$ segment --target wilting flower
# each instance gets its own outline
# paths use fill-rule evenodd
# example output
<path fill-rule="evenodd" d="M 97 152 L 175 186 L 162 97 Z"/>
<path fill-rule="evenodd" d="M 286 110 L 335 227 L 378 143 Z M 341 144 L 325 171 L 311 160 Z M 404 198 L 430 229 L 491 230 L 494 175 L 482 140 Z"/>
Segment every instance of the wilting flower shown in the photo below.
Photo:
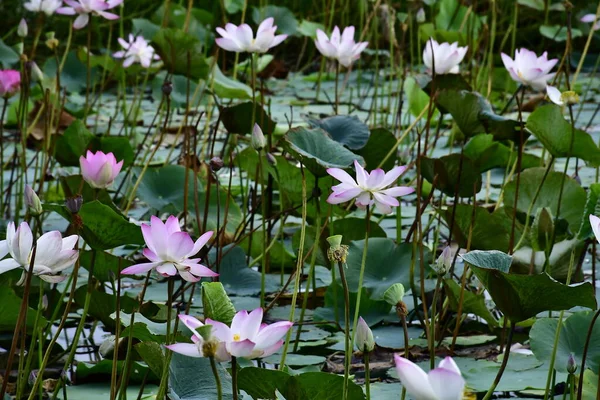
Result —
<path fill-rule="evenodd" d="M 19 90 L 20 86 L 21 80 L 20 72 L 15 70 L 0 70 L 0 97 L 8 98 L 15 94 Z"/>
<path fill-rule="evenodd" d="M 222 37 L 215 40 L 217 45 L 225 50 L 235 52 L 265 53 L 271 48 L 276 46 L 286 39 L 288 35 L 284 34 L 278 35 L 274 35 L 278 27 L 273 25 L 274 20 L 272 17 L 264 20 L 259 26 L 255 38 L 251 27 L 247 24 L 242 24 L 239 26 L 229 23 L 225 25 L 225 29 L 217 26 L 216 30 Z"/>
<path fill-rule="evenodd" d="M 353 26 L 346 27 L 340 35 L 340 28 L 335 26 L 330 38 L 321 30 L 317 28 L 316 35 L 315 46 L 324 57 L 337 60 L 342 65 L 345 67 L 349 67 L 352 63 L 360 58 L 360 54 L 364 51 L 368 44 L 368 42 L 362 42 L 356 43 L 354 39 L 355 31 L 355 27 Z"/>
<path fill-rule="evenodd" d="M 328 197 L 327 201 L 331 204 L 339 204 L 350 200 L 356 198 L 356 203 L 361 209 L 374 204 L 379 211 L 384 214 L 391 214 L 392 208 L 400 205 L 396 198 L 414 192 L 414 188 L 400 186 L 390 187 L 402 173 L 406 170 L 406 166 L 398 166 L 386 173 L 381 169 L 376 169 L 368 173 L 355 159 L 354 164 L 356 172 L 356 180 L 343 170 L 338 168 L 328 168 L 327 173 L 343 183 L 332 187 L 333 193 Z"/>
<path fill-rule="evenodd" d="M 102 189 L 110 186 L 120 171 L 123 165 L 123 161 L 117 162 L 113 152 L 106 154 L 101 151 L 94 153 L 87 150 L 86 157 L 80 156 L 80 162 L 81 172 L 84 180 L 94 188 Z"/>
<path fill-rule="evenodd" d="M 151 262 L 137 264 L 126 268 L 120 273 L 125 274 L 135 274 L 144 273 L 154 269 L 164 277 L 173 276 L 179 274 L 185 281 L 196 282 L 202 277 L 213 277 L 219 275 L 200 263 L 200 258 L 190 258 L 198 253 L 213 235 L 213 231 L 205 232 L 195 243 L 187 232 L 182 232 L 177 217 L 171 215 L 164 224 L 157 216 L 152 216 L 150 225 L 142 224 L 142 233 L 147 247 L 143 252 L 144 256 Z"/>
<path fill-rule="evenodd" d="M 281 321 L 268 325 L 262 323 L 263 313 L 262 308 L 258 308 L 249 313 L 244 310 L 237 312 L 233 319 L 230 327 L 222 322 L 206 319 L 204 324 L 212 326 L 210 341 L 218 342 L 215 352 L 215 358 L 224 361 L 229 360 L 230 356 L 250 359 L 266 357 L 276 352 L 283 344 L 283 338 L 293 324 L 288 321 Z M 179 315 L 182 322 L 195 333 L 191 340 L 196 344 L 186 344 L 178 343 L 167 347 L 173 351 L 193 357 L 201 357 L 205 355 L 205 351 L 200 352 L 197 344 L 203 341 L 202 337 L 197 333 L 196 329 L 204 325 L 193 317 Z"/>
<path fill-rule="evenodd" d="M 78 251 L 73 249 L 79 238 L 76 234 L 63 239 L 60 231 L 52 231 L 42 235 L 37 241 L 33 268 L 32 273 L 45 281 L 54 283 L 63 281 L 66 277 L 59 274 L 64 270 L 72 266 L 78 258 Z M 22 222 L 16 230 L 14 222 L 10 222 L 7 227 L 6 240 L 0 242 L 0 256 L 10 253 L 11 258 L 0 261 L 0 274 L 20 267 L 29 272 L 34 245 L 34 239 L 30 227 L 26 222 Z"/>
<path fill-rule="evenodd" d="M 71 7 L 62 7 L 55 11 L 59 14 L 68 15 L 78 15 L 73 24 L 73 28 L 80 29 L 86 26 L 89 21 L 90 14 L 101 16 L 109 20 L 115 20 L 119 18 L 119 16 L 115 14 L 107 12 L 105 11 L 115 7 L 121 4 L 124 0 L 110 0 L 106 1 L 102 0 L 63 0 Z"/>
<path fill-rule="evenodd" d="M 62 4 L 62 0 L 31 0 L 24 3 L 23 5 L 28 11 L 35 12 L 42 12 L 49 16 L 53 14 L 60 8 Z"/>
<path fill-rule="evenodd" d="M 579 96 L 574 91 L 570 91 L 562 92 L 553 86 L 547 85 L 546 90 L 548 97 L 552 102 L 560 106 L 566 105 L 571 105 L 579 103 Z"/>
<path fill-rule="evenodd" d="M 446 42 L 440 44 L 436 41 L 430 38 L 425 46 L 423 53 L 423 61 L 426 67 L 431 71 L 435 67 L 435 75 L 449 74 L 450 73 L 455 74 L 459 72 L 459 65 L 467 53 L 468 46 L 463 47 L 459 47 L 457 41 L 451 44 Z"/>
<path fill-rule="evenodd" d="M 145 68 L 149 68 L 153 60 L 159 60 L 160 58 L 155 52 L 154 48 L 148 44 L 148 42 L 141 36 L 134 37 L 131 33 L 128 38 L 129 42 L 122 38 L 118 38 L 119 44 L 125 49 L 112 54 L 116 58 L 124 58 L 123 67 L 126 68 L 137 62 L 141 64 Z"/>
<path fill-rule="evenodd" d="M 366 322 L 362 317 L 359 317 L 359 320 L 357 324 L 357 328 L 355 338 L 355 343 L 359 351 L 365 351 L 369 352 L 373 350 L 375 346 L 375 342 L 372 331 Z"/>
<path fill-rule="evenodd" d="M 596 19 L 596 15 L 594 14 L 585 14 L 580 20 L 581 22 L 588 23 L 593 23 Z M 600 20 L 599 20 L 593 25 L 592 29 L 595 30 L 593 31 L 600 30 Z"/>
<path fill-rule="evenodd" d="M 515 56 L 514 60 L 504 53 L 501 53 L 502 60 L 512 79 L 524 85 L 529 86 L 536 90 L 544 90 L 548 81 L 554 77 L 555 73 L 549 73 L 558 61 L 558 59 L 554 59 L 548 60 L 547 52 L 544 52 L 541 57 L 537 57 L 536 53 L 522 47 L 520 50 L 515 50 Z"/>
<path fill-rule="evenodd" d="M 394 355 L 396 368 L 397 373 L 401 382 L 408 394 L 412 396 L 415 400 L 461 400 L 463 397 L 465 382 L 458 367 L 451 357 L 447 357 L 439 363 L 438 367 L 432 370 L 427 374 L 418 366 L 409 360 L 398 355 Z"/>
<path fill-rule="evenodd" d="M 213 356 L 217 361 L 222 362 L 229 361 L 231 357 L 227 351 L 225 342 L 220 342 L 213 334 L 213 329 L 211 329 L 211 337 L 207 340 L 202 337 L 197 330 L 199 328 L 205 326 L 201 321 L 191 316 L 183 314 L 179 314 L 179 319 L 192 331 L 192 335 L 191 339 L 193 343 L 177 343 L 166 346 L 169 350 L 191 357 L 206 357 Z M 206 319 L 206 325 L 212 325 L 213 321 L 209 319 Z"/>

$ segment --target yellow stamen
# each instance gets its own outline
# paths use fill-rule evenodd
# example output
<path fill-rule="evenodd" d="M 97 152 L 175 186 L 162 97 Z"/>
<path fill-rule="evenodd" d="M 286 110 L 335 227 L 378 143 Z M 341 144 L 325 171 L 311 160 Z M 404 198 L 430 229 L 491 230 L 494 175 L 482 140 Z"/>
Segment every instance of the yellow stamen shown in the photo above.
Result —
<path fill-rule="evenodd" d="M 237 342 L 238 340 L 239 342 L 241 338 L 239 334 L 234 334 L 233 336 L 233 340 Z"/>

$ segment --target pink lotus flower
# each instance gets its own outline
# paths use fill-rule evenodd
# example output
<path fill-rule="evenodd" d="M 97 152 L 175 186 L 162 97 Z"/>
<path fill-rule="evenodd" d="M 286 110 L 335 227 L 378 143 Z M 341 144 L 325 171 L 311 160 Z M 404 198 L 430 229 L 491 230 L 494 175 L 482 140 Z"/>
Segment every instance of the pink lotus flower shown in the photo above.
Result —
<path fill-rule="evenodd" d="M 581 22 L 588 23 L 594 23 L 594 21 L 596 21 L 594 25 L 592 26 L 592 30 L 596 31 L 599 30 L 600 30 L 600 20 L 597 21 L 596 19 L 596 15 L 594 14 L 585 14 L 580 20 Z"/>
<path fill-rule="evenodd" d="M 590 214 L 589 217 L 589 221 L 596 239 L 600 244 L 600 218 L 594 215 Z"/>
<path fill-rule="evenodd" d="M 451 43 L 439 43 L 431 38 L 427 43 L 423 52 L 423 61 L 428 70 L 432 71 L 435 63 L 435 75 L 450 74 L 454 74 L 459 73 L 459 65 L 467 53 L 468 46 L 463 47 L 459 47 L 457 42 Z"/>
<path fill-rule="evenodd" d="M 219 275 L 200 263 L 200 258 L 190 258 L 198 253 L 213 235 L 212 231 L 206 232 L 194 243 L 189 234 L 181 231 L 178 218 L 170 216 L 164 224 L 157 216 L 152 216 L 150 225 L 142 224 L 142 231 L 147 247 L 143 252 L 144 256 L 151 262 L 133 265 L 122 270 L 121 274 L 134 274 L 145 273 L 153 269 L 165 277 L 179 275 L 185 280 L 191 282 L 197 282 L 203 277 L 213 277 Z"/>
<path fill-rule="evenodd" d="M 126 68 L 136 62 L 141 64 L 145 68 L 149 68 L 153 60 L 159 60 L 160 58 L 155 52 L 154 48 L 141 36 L 134 37 L 131 33 L 129 36 L 129 42 L 122 38 L 118 38 L 119 44 L 125 49 L 122 51 L 118 51 L 112 55 L 116 58 L 124 58 L 123 67 Z"/>
<path fill-rule="evenodd" d="M 406 166 L 398 166 L 386 173 L 381 169 L 376 169 L 369 173 L 355 160 L 354 164 L 356 172 L 356 180 L 343 170 L 336 168 L 328 168 L 327 173 L 343 183 L 332 187 L 333 193 L 328 197 L 327 201 L 331 204 L 339 204 L 356 198 L 356 203 L 361 209 L 374 204 L 379 211 L 384 214 L 388 214 L 392 212 L 392 207 L 398 207 L 399 203 L 396 197 L 407 195 L 414 192 L 414 188 L 400 186 L 390 187 L 396 180 L 406 170 Z"/>
<path fill-rule="evenodd" d="M 78 15 L 73 24 L 73 29 L 80 29 L 86 26 L 89 21 L 90 14 L 97 15 L 109 20 L 115 20 L 119 18 L 119 16 L 115 14 L 107 12 L 105 11 L 115 7 L 121 4 L 124 0 L 110 0 L 106 1 L 102 0 L 63 0 L 71 7 L 62 7 L 55 11 L 59 14 L 68 15 Z"/>
<path fill-rule="evenodd" d="M 217 45 L 227 51 L 238 52 L 261 53 L 265 53 L 271 48 L 276 46 L 286 39 L 288 35 L 274 35 L 278 27 L 273 25 L 274 21 L 272 17 L 264 20 L 259 26 L 255 38 L 251 27 L 247 24 L 243 24 L 239 26 L 229 23 L 225 25 L 225 29 L 217 26 L 216 30 L 222 37 L 215 40 Z"/>
<path fill-rule="evenodd" d="M 211 334 L 215 340 L 225 345 L 226 353 L 234 357 L 250 359 L 266 357 L 276 352 L 283 344 L 283 338 L 293 324 L 288 321 L 281 321 L 268 325 L 262 323 L 263 315 L 263 308 L 258 308 L 249 313 L 244 310 L 237 312 L 233 319 L 230 328 L 222 322 L 206 319 L 204 324 L 212 326 Z M 190 345 L 175 344 L 167 347 L 174 351 L 183 354 L 198 357 L 198 351 L 194 352 Z M 191 320 L 186 316 L 184 323 L 193 330 L 202 325 L 200 321 Z M 198 341 L 197 337 L 191 340 Z"/>
<path fill-rule="evenodd" d="M 0 70 L 0 97 L 6 98 L 10 97 L 19 91 L 20 87 L 21 79 L 20 72 L 15 70 Z"/>
<path fill-rule="evenodd" d="M 44 234 L 37 240 L 33 269 L 33 274 L 45 281 L 55 283 L 63 281 L 66 277 L 60 273 L 74 265 L 78 257 L 78 251 L 73 249 L 79 238 L 76 234 L 63 239 L 60 231 L 52 231 Z M 25 271 L 29 271 L 34 245 L 34 239 L 30 227 L 26 222 L 22 222 L 16 230 L 14 222 L 10 222 L 7 227 L 6 240 L 0 242 L 0 259 L 10 253 L 11 258 L 0 261 L 0 274 L 20 267 L 24 269 L 23 278 L 18 282 L 23 283 Z"/>
<path fill-rule="evenodd" d="M 84 180 L 94 188 L 103 189 L 110 186 L 120 171 L 123 165 L 123 161 L 117 162 L 113 152 L 106 154 L 101 151 L 94 153 L 87 150 L 86 157 L 80 156 L 80 162 L 81 172 Z"/>
<path fill-rule="evenodd" d="M 536 53 L 522 47 L 520 50 L 516 50 L 514 60 L 504 53 L 501 53 L 502 60 L 512 79 L 517 82 L 523 85 L 530 86 L 535 90 L 541 91 L 545 89 L 548 81 L 553 78 L 555 74 L 550 72 L 559 59 L 554 59 L 548 60 L 547 52 L 544 52 L 541 57 L 537 57 Z"/>
<path fill-rule="evenodd" d="M 398 355 L 394 355 L 396 370 L 400 380 L 409 395 L 416 400 L 461 400 L 464 394 L 465 380 L 462 378 L 460 370 L 452 358 L 447 357 L 439 363 L 438 368 L 431 370 L 428 374 L 415 364 L 409 360 Z"/>
<path fill-rule="evenodd" d="M 354 39 L 355 31 L 355 26 L 347 26 L 341 34 L 339 27 L 335 26 L 330 38 L 322 30 L 317 29 L 316 33 L 317 37 L 315 41 L 315 45 L 319 51 L 324 57 L 336 60 L 342 65 L 347 68 L 355 61 L 359 59 L 362 52 L 366 49 L 368 42 L 362 42 L 356 43 Z"/>
<path fill-rule="evenodd" d="M 207 341 L 214 343 L 209 343 L 198 333 L 197 329 L 201 327 L 206 326 L 200 321 L 192 316 L 181 314 L 177 317 L 192 331 L 191 343 L 176 343 L 165 347 L 177 353 L 196 358 L 203 357 L 213 356 L 216 361 L 223 362 L 229 361 L 231 357 L 227 350 L 224 342 L 219 342 L 217 338 L 214 337 L 212 329 L 211 332 L 211 338 Z M 214 321 L 207 319 L 205 324 L 208 325 L 212 325 Z M 207 354 L 207 349 L 204 344 L 209 344 L 208 349 L 212 354 Z"/>
<path fill-rule="evenodd" d="M 42 12 L 49 16 L 55 13 L 57 9 L 61 7 L 62 3 L 62 0 L 31 0 L 24 3 L 23 5 L 28 11 L 35 12 Z"/>

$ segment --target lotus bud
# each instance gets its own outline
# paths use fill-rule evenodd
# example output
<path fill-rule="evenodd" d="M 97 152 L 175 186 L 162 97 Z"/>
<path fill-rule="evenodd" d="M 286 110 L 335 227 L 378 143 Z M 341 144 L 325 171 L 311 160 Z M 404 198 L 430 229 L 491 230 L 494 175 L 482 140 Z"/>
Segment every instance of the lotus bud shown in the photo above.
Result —
<path fill-rule="evenodd" d="M 17 34 L 19 37 L 24 38 L 28 35 L 28 28 L 26 20 L 23 18 L 18 25 Z"/>
<path fill-rule="evenodd" d="M 31 72 L 30 72 L 32 80 L 36 82 L 42 82 L 44 79 L 44 75 L 43 73 L 37 64 L 33 61 L 32 61 L 28 63 Z"/>
<path fill-rule="evenodd" d="M 367 352 L 371 352 L 375 347 L 375 343 L 372 331 L 362 317 L 359 317 L 357 328 L 355 336 L 355 343 L 359 351 Z"/>
<path fill-rule="evenodd" d="M 445 275 L 451 268 L 453 259 L 453 255 L 450 247 L 448 245 L 442 252 L 436 262 L 434 266 L 435 271 L 441 276 Z"/>
<path fill-rule="evenodd" d="M 426 15 L 424 9 L 422 8 L 420 8 L 416 14 L 416 19 L 417 23 L 424 23 L 426 19 Z"/>
<path fill-rule="evenodd" d="M 172 83 L 169 81 L 165 81 L 162 86 L 162 91 L 165 96 L 168 97 L 171 95 L 173 88 Z"/>
<path fill-rule="evenodd" d="M 81 195 L 76 195 L 78 196 L 71 197 L 66 199 L 65 204 L 67 209 L 73 214 L 77 214 L 79 211 L 82 205 L 83 201 L 83 199 Z"/>
<path fill-rule="evenodd" d="M 223 160 L 219 157 L 213 157 L 210 161 L 209 163 L 210 167 L 213 172 L 217 172 L 223 168 L 224 164 Z"/>
<path fill-rule="evenodd" d="M 267 144 L 267 142 L 262 130 L 259 125 L 255 123 L 252 134 L 251 143 L 252 147 L 257 151 L 261 151 Z"/>
<path fill-rule="evenodd" d="M 32 215 L 37 216 L 41 215 L 43 212 L 42 204 L 38 196 L 32 188 L 28 185 L 26 185 L 25 190 L 25 201 L 28 208 Z"/>
<path fill-rule="evenodd" d="M 578 366 L 573 354 L 572 352 L 569 356 L 567 363 L 567 370 L 569 374 L 574 374 L 576 371 Z"/>
<path fill-rule="evenodd" d="M 265 156 L 265 157 L 270 165 L 274 167 L 277 165 L 277 161 L 273 154 L 267 152 Z"/>

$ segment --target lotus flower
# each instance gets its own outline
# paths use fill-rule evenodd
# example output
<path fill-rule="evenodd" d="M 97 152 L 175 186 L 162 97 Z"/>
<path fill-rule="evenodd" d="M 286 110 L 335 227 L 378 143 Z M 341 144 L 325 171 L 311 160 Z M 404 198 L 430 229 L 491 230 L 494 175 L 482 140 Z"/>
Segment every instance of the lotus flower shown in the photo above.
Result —
<path fill-rule="evenodd" d="M 0 97 L 8 98 L 15 94 L 20 88 L 21 79 L 20 72 L 15 70 L 0 70 Z"/>
<path fill-rule="evenodd" d="M 216 30 L 222 37 L 215 40 L 217 45 L 225 50 L 234 52 L 265 53 L 271 48 L 276 46 L 286 39 L 288 35 L 274 35 L 278 27 L 273 25 L 274 20 L 272 17 L 264 20 L 259 26 L 255 38 L 251 27 L 247 24 L 243 24 L 239 26 L 229 23 L 225 25 L 225 29 L 217 26 Z"/>
<path fill-rule="evenodd" d="M 559 59 L 554 59 L 548 60 L 547 52 L 544 52 L 541 57 L 537 57 L 536 53 L 522 47 L 520 50 L 516 50 L 514 60 L 504 53 L 501 54 L 502 60 L 512 79 L 515 81 L 527 86 L 531 86 L 535 90 L 541 91 L 545 89 L 548 81 L 553 78 L 555 74 L 550 72 Z"/>
<path fill-rule="evenodd" d="M 42 12 L 48 16 L 54 14 L 62 5 L 62 0 L 30 0 L 23 4 L 24 8 L 32 12 Z"/>
<path fill-rule="evenodd" d="M 360 54 L 364 51 L 368 44 L 368 42 L 361 42 L 357 43 L 354 41 L 355 27 L 353 26 L 346 27 L 340 35 L 340 28 L 335 26 L 330 38 L 321 30 L 317 28 L 316 35 L 315 46 L 324 57 L 336 60 L 342 65 L 347 68 L 355 61 L 360 58 Z"/>
<path fill-rule="evenodd" d="M 225 342 L 219 342 L 217 338 L 215 338 L 211 331 L 211 338 L 207 341 L 198 333 L 197 329 L 201 327 L 206 326 L 200 321 L 192 316 L 181 314 L 178 317 L 184 324 L 187 327 L 192 331 L 192 335 L 191 339 L 193 343 L 176 343 L 165 347 L 169 348 L 171 351 L 192 357 L 204 357 L 213 356 L 217 361 L 222 362 L 229 361 L 231 357 L 229 353 L 227 352 Z M 212 325 L 213 321 L 207 318 L 206 323 L 208 325 Z"/>
<path fill-rule="evenodd" d="M 459 65 L 467 53 L 468 46 L 463 47 L 459 47 L 457 41 L 451 44 L 445 42 L 440 44 L 431 38 L 427 43 L 423 52 L 423 61 L 426 67 L 431 71 L 435 66 L 435 74 L 438 75 L 459 73 Z"/>
<path fill-rule="evenodd" d="M 73 29 L 80 29 L 88 25 L 90 14 L 97 15 L 109 20 L 115 20 L 119 18 L 119 16 L 115 14 L 105 11 L 115 7 L 121 4 L 124 0 L 110 0 L 106 1 L 102 0 L 63 0 L 71 7 L 62 7 L 55 11 L 59 14 L 68 15 L 78 15 L 73 24 Z"/>
<path fill-rule="evenodd" d="M 595 30 L 600 30 L 600 20 L 596 21 L 596 14 L 585 14 L 580 20 L 581 22 L 588 23 L 594 23 L 595 20 L 596 22 L 595 23 L 592 27 L 592 30 L 597 31 Z"/>
<path fill-rule="evenodd" d="M 148 42 L 141 36 L 134 37 L 131 33 L 127 41 L 122 38 L 118 38 L 119 44 L 125 49 L 122 51 L 118 51 L 112 55 L 116 58 L 124 58 L 123 67 L 126 68 L 136 62 L 141 64 L 145 68 L 149 68 L 153 60 L 159 60 L 160 58 L 155 52 L 154 48 L 148 44 Z"/>
<path fill-rule="evenodd" d="M 85 158 L 81 155 L 80 162 L 81 172 L 84 180 L 94 188 L 103 189 L 110 186 L 120 171 L 123 165 L 123 161 L 117 162 L 113 152 L 106 154 L 101 151 L 94 153 L 88 151 Z"/>
<path fill-rule="evenodd" d="M 412 396 L 415 400 L 460 400 L 463 398 L 465 382 L 458 367 L 451 357 L 447 357 L 439 363 L 438 368 L 431 370 L 428 374 L 415 364 L 407 359 L 398 355 L 394 355 L 397 373 L 401 382 L 408 394 Z"/>
<path fill-rule="evenodd" d="M 157 216 L 152 216 L 150 225 L 142 224 L 142 231 L 147 247 L 143 252 L 144 256 L 151 262 L 133 265 L 122 270 L 121 274 L 134 274 L 145 273 L 153 269 L 165 277 L 172 276 L 179 274 L 185 281 L 196 282 L 202 277 L 213 277 L 219 275 L 200 263 L 200 258 L 190 258 L 198 253 L 213 235 L 212 231 L 206 232 L 194 243 L 189 234 L 181 231 L 178 218 L 170 216 L 164 224 Z"/>
<path fill-rule="evenodd" d="M 72 266 L 78 258 L 78 251 L 73 249 L 79 238 L 76 234 L 63 239 L 60 231 L 52 231 L 42 235 L 36 242 L 35 258 L 32 272 L 41 279 L 48 282 L 54 283 L 63 281 L 66 277 L 59 274 L 64 270 Z M 16 230 L 14 222 L 10 222 L 7 227 L 6 240 L 0 242 L 0 259 L 10 252 L 11 258 L 0 261 L 0 274 L 20 267 L 24 269 L 24 273 L 29 270 L 33 252 L 34 242 L 33 235 L 29 226 L 26 222 L 22 222 Z"/>
<path fill-rule="evenodd" d="M 399 186 L 390 187 L 402 173 L 406 170 L 406 166 L 398 166 L 386 173 L 381 169 L 376 169 L 369 173 L 355 160 L 354 164 L 356 172 L 356 180 L 343 170 L 336 168 L 328 168 L 327 173 L 343 183 L 332 187 L 333 193 L 328 197 L 327 201 L 331 204 L 340 204 L 356 198 L 356 203 L 361 209 L 374 204 L 379 211 L 384 214 L 390 214 L 393 207 L 399 206 L 399 201 L 395 198 L 413 193 L 415 188 Z"/>

